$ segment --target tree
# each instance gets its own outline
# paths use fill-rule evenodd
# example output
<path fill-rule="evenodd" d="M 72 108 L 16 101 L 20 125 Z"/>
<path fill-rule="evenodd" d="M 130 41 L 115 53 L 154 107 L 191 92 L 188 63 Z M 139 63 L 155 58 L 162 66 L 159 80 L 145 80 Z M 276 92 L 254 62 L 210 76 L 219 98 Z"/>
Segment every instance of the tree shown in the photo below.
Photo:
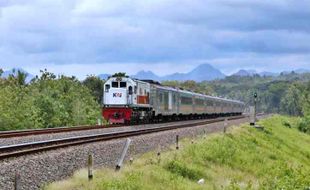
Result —
<path fill-rule="evenodd" d="M 19 70 L 18 69 L 16 77 L 17 81 L 17 83 L 21 86 L 25 85 L 26 83 L 26 79 L 28 75 L 28 74 Z"/>
<path fill-rule="evenodd" d="M 305 86 L 303 91 L 302 92 L 302 98 L 301 96 L 302 102 L 302 109 L 303 115 L 308 117 L 310 120 L 310 80 Z"/>
<path fill-rule="evenodd" d="M 179 81 L 175 80 L 170 80 L 172 81 L 164 81 L 160 84 L 167 86 L 174 87 L 178 87 L 179 88 L 181 86 Z"/>
<path fill-rule="evenodd" d="M 300 88 L 300 85 L 296 84 L 292 84 L 286 91 L 284 96 L 283 96 L 281 100 L 281 104 L 280 108 L 281 112 L 286 114 L 293 115 L 297 116 L 302 115 L 302 107 L 301 94 L 302 92 Z"/>
<path fill-rule="evenodd" d="M 4 70 L 0 68 L 0 77 L 1 77 L 4 71 L 2 71 Z"/>
<path fill-rule="evenodd" d="M 28 74 L 20 70 L 13 69 L 11 74 L 9 75 L 8 79 L 9 81 L 13 81 L 15 83 L 20 86 L 22 86 L 26 85 L 26 79 L 28 75 Z"/>
<path fill-rule="evenodd" d="M 188 80 L 186 81 L 182 83 L 181 82 L 181 86 L 185 89 L 193 91 L 197 91 L 197 85 L 195 81 L 193 80 Z"/>
<path fill-rule="evenodd" d="M 115 74 L 111 76 L 113 77 L 128 77 L 125 72 L 120 72 L 119 73 L 115 73 Z"/>
<path fill-rule="evenodd" d="M 98 103 L 100 104 L 102 103 L 103 93 L 103 89 L 104 81 L 99 78 L 100 77 L 94 76 L 89 76 L 83 81 L 83 85 L 87 87 L 91 92 L 95 98 Z"/>

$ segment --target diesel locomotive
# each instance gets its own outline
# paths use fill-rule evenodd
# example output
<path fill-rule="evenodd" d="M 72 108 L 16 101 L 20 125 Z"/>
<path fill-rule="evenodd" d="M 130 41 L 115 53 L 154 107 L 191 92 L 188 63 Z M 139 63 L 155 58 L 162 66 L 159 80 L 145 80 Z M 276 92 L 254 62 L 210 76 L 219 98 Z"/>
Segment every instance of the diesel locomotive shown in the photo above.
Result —
<path fill-rule="evenodd" d="M 128 77 L 111 77 L 104 83 L 104 89 L 102 115 L 109 123 L 144 123 L 155 122 L 165 120 L 173 120 L 207 118 L 222 116 L 227 116 L 242 115 L 245 106 L 243 102 L 239 101 L 216 97 L 201 94 L 177 88 L 162 85 L 156 81 L 148 80 L 140 80 Z"/>

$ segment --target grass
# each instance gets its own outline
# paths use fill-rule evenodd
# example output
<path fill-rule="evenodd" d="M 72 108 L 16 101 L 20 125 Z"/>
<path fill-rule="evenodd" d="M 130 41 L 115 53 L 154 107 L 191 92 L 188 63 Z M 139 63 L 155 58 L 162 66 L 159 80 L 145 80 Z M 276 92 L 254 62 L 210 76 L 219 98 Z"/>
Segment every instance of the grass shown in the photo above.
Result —
<path fill-rule="evenodd" d="M 160 160 L 156 157 L 156 152 L 151 152 L 146 154 L 135 160 L 133 164 L 125 167 L 119 172 L 109 169 L 105 169 L 97 170 L 94 174 L 95 179 L 91 182 L 87 182 L 87 171 L 83 170 L 79 171 L 70 179 L 48 185 L 45 189 L 50 190 L 79 189 L 84 190 L 119 189 L 137 190 L 160 189 L 158 190 L 175 189 L 183 190 L 190 189 L 282 189 L 310 189 L 310 135 L 299 132 L 297 128 L 300 119 L 296 118 L 291 118 L 277 115 L 267 119 L 260 121 L 260 125 L 264 126 L 265 130 L 261 131 L 245 125 L 231 130 L 225 134 L 215 134 L 205 137 L 198 137 L 192 145 L 190 139 L 183 140 L 179 151 L 171 149 L 161 154 Z M 206 180 L 204 184 L 198 184 L 197 181 L 202 178 Z"/>

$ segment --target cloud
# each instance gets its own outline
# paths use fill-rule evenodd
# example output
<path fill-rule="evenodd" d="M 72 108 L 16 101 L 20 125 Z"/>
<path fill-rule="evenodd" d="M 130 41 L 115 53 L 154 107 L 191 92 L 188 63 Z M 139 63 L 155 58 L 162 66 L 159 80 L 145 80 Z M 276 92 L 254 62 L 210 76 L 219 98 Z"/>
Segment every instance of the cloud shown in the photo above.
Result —
<path fill-rule="evenodd" d="M 207 61 L 224 70 L 251 67 L 252 62 L 256 61 L 255 68 L 264 68 L 266 64 L 273 65 L 269 68 L 277 69 L 277 62 L 287 60 L 287 65 L 294 64 L 299 67 L 310 67 L 304 62 L 309 62 L 308 55 L 310 51 L 310 27 L 308 23 L 310 18 L 310 2 L 305 0 L 296 1 L 292 0 L 278 0 L 268 1 L 254 0 L 250 1 L 242 0 L 159 0 L 155 1 L 147 0 L 130 1 L 126 0 L 48 0 L 44 1 L 36 0 L 1 0 L 0 5 L 0 67 L 22 66 L 31 68 L 54 67 L 67 73 L 74 67 L 84 68 L 76 71 L 86 73 L 92 66 L 97 67 L 104 64 L 103 70 L 109 64 L 114 64 L 113 68 L 122 65 L 128 65 L 127 69 L 129 73 L 138 68 L 151 68 L 160 74 L 160 65 L 163 73 L 167 72 L 165 65 L 178 65 L 177 69 L 182 72 L 184 68 L 193 67 L 201 62 Z M 223 59 L 226 66 L 223 66 Z"/>

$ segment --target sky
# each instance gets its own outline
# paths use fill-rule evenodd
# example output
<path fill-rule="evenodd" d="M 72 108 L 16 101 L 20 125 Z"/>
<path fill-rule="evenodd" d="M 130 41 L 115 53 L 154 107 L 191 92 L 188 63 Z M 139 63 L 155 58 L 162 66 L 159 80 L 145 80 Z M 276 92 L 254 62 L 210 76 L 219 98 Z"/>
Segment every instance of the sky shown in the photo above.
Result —
<path fill-rule="evenodd" d="M 59 74 L 74 75 L 81 78 L 91 74 L 110 73 L 122 71 L 133 74 L 140 70 L 150 70 L 160 76 L 176 72 L 187 72 L 203 63 L 208 63 L 219 69 L 226 74 L 230 74 L 242 69 L 255 69 L 259 71 L 278 72 L 302 68 L 310 70 L 310 0 L 158 0 L 0 0 L 0 68 L 7 70 L 15 67 L 22 68 L 33 74 L 38 74 L 40 69 L 46 68 L 50 71 Z"/>

